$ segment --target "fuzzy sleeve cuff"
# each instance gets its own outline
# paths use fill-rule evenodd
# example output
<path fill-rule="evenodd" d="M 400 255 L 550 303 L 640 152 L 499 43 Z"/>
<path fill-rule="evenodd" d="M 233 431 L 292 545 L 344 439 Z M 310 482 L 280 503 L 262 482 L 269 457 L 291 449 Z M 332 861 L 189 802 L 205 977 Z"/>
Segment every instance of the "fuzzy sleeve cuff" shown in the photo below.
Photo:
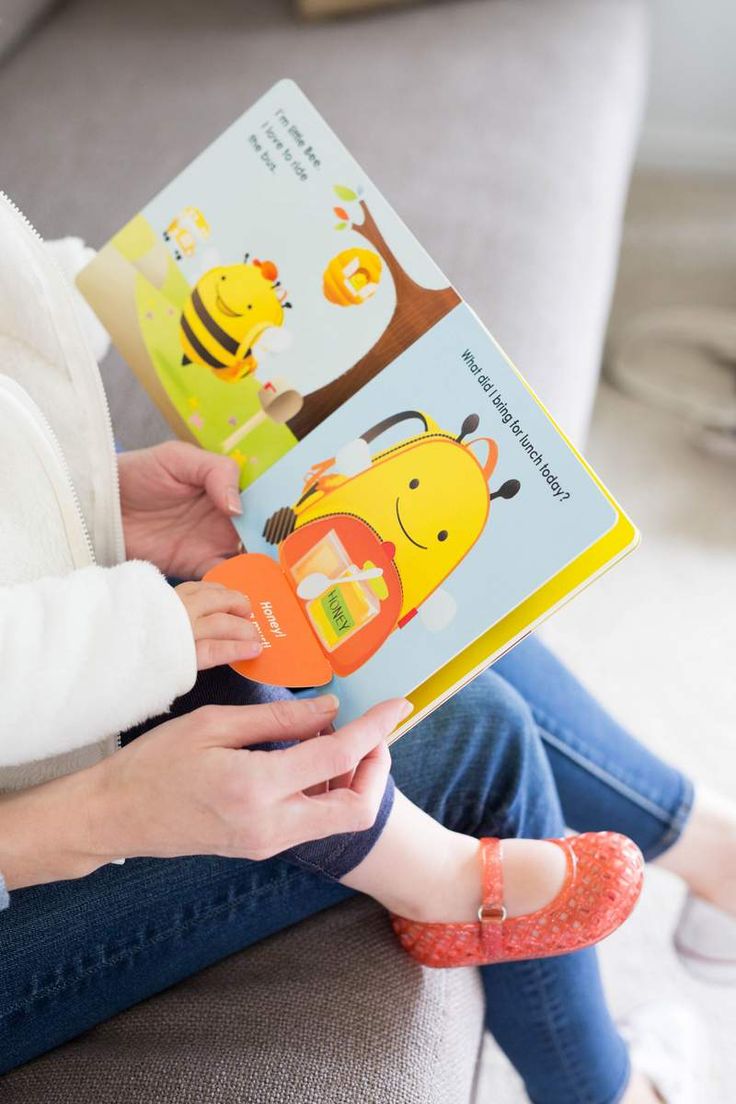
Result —
<path fill-rule="evenodd" d="M 153 564 L 131 561 L 111 568 L 92 566 L 60 578 L 49 578 L 0 589 L 0 667 L 3 671 L 3 708 L 0 717 L 0 766 L 29 762 L 85 746 L 168 710 L 173 700 L 191 688 L 196 676 L 195 644 L 186 610 L 176 594 Z"/>

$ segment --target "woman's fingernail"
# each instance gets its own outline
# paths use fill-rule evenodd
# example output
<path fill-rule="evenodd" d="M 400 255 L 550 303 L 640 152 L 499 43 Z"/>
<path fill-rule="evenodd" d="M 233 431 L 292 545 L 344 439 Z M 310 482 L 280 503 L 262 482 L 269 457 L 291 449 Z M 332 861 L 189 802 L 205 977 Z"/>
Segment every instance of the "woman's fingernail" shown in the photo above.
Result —
<path fill-rule="evenodd" d="M 254 658 L 260 655 L 263 649 L 262 643 L 260 639 L 244 642 L 243 646 L 244 658 Z"/>
<path fill-rule="evenodd" d="M 411 702 L 403 698 L 398 704 L 397 719 L 397 723 L 401 722 L 409 716 L 413 711 L 413 706 Z"/>
<path fill-rule="evenodd" d="M 323 714 L 335 712 L 339 707 L 339 700 L 336 695 L 329 693 L 312 699 L 305 699 L 308 701 L 315 712 Z"/>
<path fill-rule="evenodd" d="M 242 505 L 240 497 L 238 493 L 235 489 L 231 488 L 227 490 L 227 503 L 229 511 L 233 514 L 242 514 Z"/>

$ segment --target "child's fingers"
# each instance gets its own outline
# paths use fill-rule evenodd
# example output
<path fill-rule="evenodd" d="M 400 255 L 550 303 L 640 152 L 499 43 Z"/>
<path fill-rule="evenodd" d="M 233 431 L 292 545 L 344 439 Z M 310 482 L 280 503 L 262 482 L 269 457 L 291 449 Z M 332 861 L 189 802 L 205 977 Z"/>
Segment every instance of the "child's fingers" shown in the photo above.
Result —
<path fill-rule="evenodd" d="M 230 589 L 219 584 L 200 583 L 190 584 L 198 589 L 185 594 L 185 603 L 192 619 L 200 618 L 216 612 L 229 613 L 248 618 L 251 612 L 251 604 L 248 598 L 240 592 Z"/>
<path fill-rule="evenodd" d="M 196 594 L 204 588 L 214 588 L 222 590 L 230 589 L 223 584 L 213 581 L 190 580 L 179 584 L 175 587 L 176 592 L 181 596 L 185 598 Z"/>
<path fill-rule="evenodd" d="M 216 639 L 233 642 L 241 642 L 260 641 L 260 635 L 256 624 L 248 618 L 227 613 L 216 612 L 199 618 L 196 623 L 195 630 L 195 636 L 196 640 Z"/>
<path fill-rule="evenodd" d="M 238 641 L 211 639 L 203 639 L 196 642 L 197 669 L 201 671 L 214 667 L 238 662 L 244 660 L 256 658 L 262 651 L 261 641 Z"/>

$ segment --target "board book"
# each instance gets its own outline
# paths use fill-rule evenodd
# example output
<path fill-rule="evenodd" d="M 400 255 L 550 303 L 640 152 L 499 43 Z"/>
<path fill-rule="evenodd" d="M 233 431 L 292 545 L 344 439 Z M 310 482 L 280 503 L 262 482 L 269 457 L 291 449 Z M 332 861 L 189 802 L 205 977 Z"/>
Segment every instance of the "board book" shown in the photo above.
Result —
<path fill-rule="evenodd" d="M 635 528 L 484 327 L 296 85 L 282 79 L 122 228 L 78 276 L 78 286 L 179 437 L 233 458 L 239 466 L 243 514 L 236 522 L 246 552 L 218 566 L 209 575 L 248 594 L 264 645 L 261 657 L 234 666 L 248 678 L 291 687 L 331 685 L 341 700 L 340 721 L 348 721 L 383 697 L 406 695 L 415 707 L 398 736 L 471 679 L 637 543 Z"/>

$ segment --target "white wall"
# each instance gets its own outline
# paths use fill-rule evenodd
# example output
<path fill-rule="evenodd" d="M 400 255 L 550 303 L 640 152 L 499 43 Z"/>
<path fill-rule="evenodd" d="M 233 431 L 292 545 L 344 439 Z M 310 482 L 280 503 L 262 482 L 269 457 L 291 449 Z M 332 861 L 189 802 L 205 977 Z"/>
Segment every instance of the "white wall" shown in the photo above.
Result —
<path fill-rule="evenodd" d="M 640 163 L 688 168 L 736 170 L 736 0 L 650 0 L 652 27 L 652 64 L 649 101 L 639 158 Z"/>

